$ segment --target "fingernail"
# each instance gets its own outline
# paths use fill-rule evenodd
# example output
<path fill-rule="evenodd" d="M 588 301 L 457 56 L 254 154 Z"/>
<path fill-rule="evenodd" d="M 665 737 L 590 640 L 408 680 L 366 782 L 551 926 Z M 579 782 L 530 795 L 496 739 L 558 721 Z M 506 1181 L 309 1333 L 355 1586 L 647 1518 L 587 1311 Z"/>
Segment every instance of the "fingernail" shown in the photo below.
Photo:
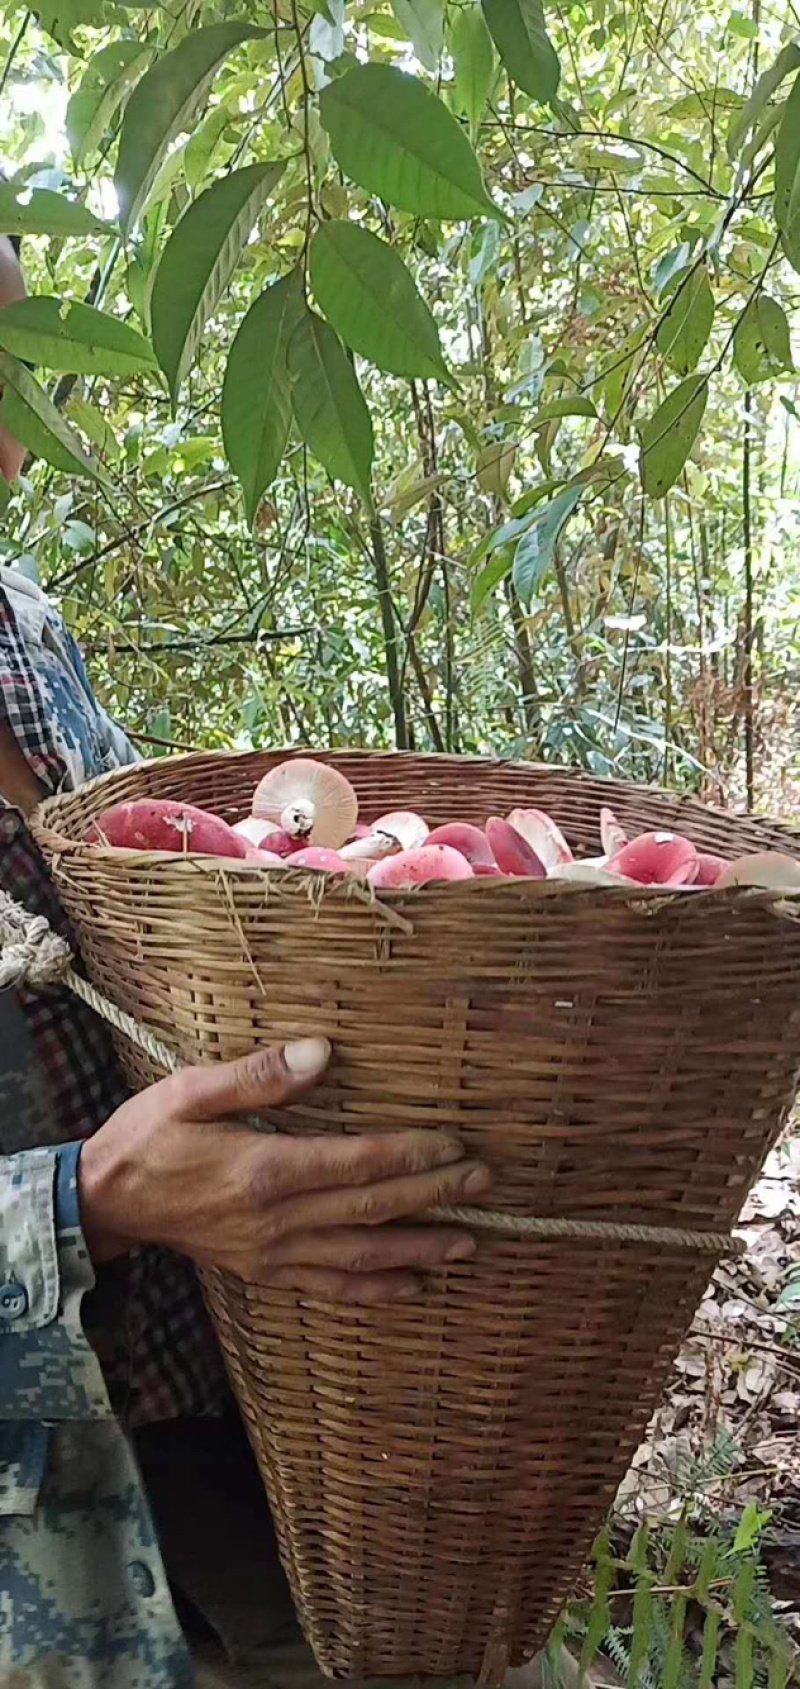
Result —
<path fill-rule="evenodd" d="M 490 1187 L 492 1180 L 490 1171 L 484 1167 L 477 1167 L 470 1172 L 464 1182 L 464 1191 L 472 1195 L 484 1192 Z"/>
<path fill-rule="evenodd" d="M 470 1258 L 476 1254 L 476 1241 L 470 1237 L 465 1237 L 454 1242 L 448 1250 L 445 1259 L 450 1262 Z"/>
<path fill-rule="evenodd" d="M 437 1144 L 437 1158 L 440 1165 L 449 1164 L 464 1158 L 464 1148 L 457 1139 L 449 1138 L 444 1138 Z"/>
<path fill-rule="evenodd" d="M 322 1071 L 329 1060 L 331 1048 L 329 1041 L 321 1037 L 313 1037 L 289 1043 L 284 1046 L 284 1060 L 289 1071 L 293 1076 L 305 1078 Z"/>
<path fill-rule="evenodd" d="M 422 1288 L 421 1281 L 407 1281 L 393 1289 L 391 1295 L 392 1300 L 408 1302 L 413 1300 L 421 1294 Z"/>

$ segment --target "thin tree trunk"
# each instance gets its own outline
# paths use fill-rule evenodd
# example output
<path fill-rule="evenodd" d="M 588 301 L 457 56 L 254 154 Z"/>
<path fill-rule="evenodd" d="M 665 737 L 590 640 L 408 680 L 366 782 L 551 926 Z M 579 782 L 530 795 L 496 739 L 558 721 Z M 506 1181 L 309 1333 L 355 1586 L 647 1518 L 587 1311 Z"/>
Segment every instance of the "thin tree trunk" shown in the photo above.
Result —
<path fill-rule="evenodd" d="M 751 495 L 751 442 L 752 396 L 748 388 L 744 403 L 745 418 L 742 461 L 742 496 L 745 587 L 743 642 L 744 663 L 743 668 L 746 793 L 748 809 L 754 808 L 754 720 L 753 697 L 753 648 L 754 632 L 753 609 L 753 545 Z"/>
<path fill-rule="evenodd" d="M 665 699 L 664 730 L 665 740 L 663 774 L 664 784 L 669 785 L 671 757 L 673 713 L 672 654 L 672 534 L 670 501 L 668 495 L 665 501 L 665 549 L 666 585 L 665 652 Z"/>
<path fill-rule="evenodd" d="M 414 633 L 407 635 L 407 651 L 422 699 L 424 711 L 430 734 L 436 751 L 441 752 L 445 751 L 445 745 L 433 706 L 432 699 L 424 669 L 416 645 Z"/>
<path fill-rule="evenodd" d="M 532 649 L 523 611 L 511 579 L 506 577 L 505 590 L 513 625 L 515 646 L 522 692 L 523 715 L 528 734 L 538 740 L 539 719 Z"/>
<path fill-rule="evenodd" d="M 397 645 L 397 635 L 383 535 L 380 519 L 377 513 L 370 520 L 370 531 L 373 558 L 384 641 L 386 670 L 394 719 L 396 748 L 408 749 L 408 737 L 405 704 Z"/>

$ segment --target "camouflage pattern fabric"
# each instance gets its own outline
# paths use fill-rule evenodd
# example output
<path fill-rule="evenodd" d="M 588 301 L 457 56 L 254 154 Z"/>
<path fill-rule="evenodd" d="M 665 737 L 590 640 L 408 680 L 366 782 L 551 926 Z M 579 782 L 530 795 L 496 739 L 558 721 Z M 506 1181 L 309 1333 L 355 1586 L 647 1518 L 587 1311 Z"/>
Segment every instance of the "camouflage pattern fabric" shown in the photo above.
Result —
<path fill-rule="evenodd" d="M 81 1328 L 80 1304 L 94 1277 L 79 1223 L 77 1169 L 80 1145 L 24 1152 L 0 1162 L 0 1409 L 5 1417 L 0 1430 L 0 1684 L 13 1689 L 193 1689 L 193 1667 L 179 1627 L 148 1504 L 128 1442 L 113 1415 L 97 1359 Z"/>

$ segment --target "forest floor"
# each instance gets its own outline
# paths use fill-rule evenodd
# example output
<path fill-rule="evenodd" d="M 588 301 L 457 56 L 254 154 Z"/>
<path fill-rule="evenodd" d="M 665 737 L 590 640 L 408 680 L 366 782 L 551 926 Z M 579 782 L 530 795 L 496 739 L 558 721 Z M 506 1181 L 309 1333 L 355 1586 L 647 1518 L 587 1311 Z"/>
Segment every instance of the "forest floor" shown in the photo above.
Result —
<path fill-rule="evenodd" d="M 614 1523 L 623 1543 L 631 1537 L 634 1525 L 646 1518 L 653 1525 L 676 1522 L 687 1502 L 700 1528 L 734 1527 L 749 1502 L 767 1515 L 760 1537 L 761 1558 L 766 1568 L 775 1611 L 800 1648 L 800 1122 L 796 1122 L 769 1160 L 745 1207 L 737 1232 L 747 1245 L 747 1254 L 719 1265 L 675 1365 L 669 1387 L 618 1495 Z"/>

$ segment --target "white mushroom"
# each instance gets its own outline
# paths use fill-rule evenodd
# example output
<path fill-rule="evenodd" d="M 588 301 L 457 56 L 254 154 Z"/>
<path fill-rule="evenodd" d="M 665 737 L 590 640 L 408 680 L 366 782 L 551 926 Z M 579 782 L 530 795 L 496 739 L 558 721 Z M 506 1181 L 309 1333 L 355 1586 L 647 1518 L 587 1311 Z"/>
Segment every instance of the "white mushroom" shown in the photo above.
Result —
<path fill-rule="evenodd" d="M 371 861 L 379 860 L 385 856 L 396 853 L 400 848 L 397 839 L 385 832 L 375 832 L 363 837 L 357 838 L 342 846 L 339 853 L 344 861 Z"/>
<path fill-rule="evenodd" d="M 396 811 L 386 814 L 373 823 L 371 833 L 388 836 L 393 846 L 398 845 L 402 851 L 414 850 L 422 847 L 429 835 L 429 828 L 423 818 L 411 811 Z"/>
<path fill-rule="evenodd" d="M 253 801 L 253 816 L 261 820 L 268 820 L 291 836 L 308 841 L 310 845 L 338 849 L 352 833 L 356 823 L 358 808 L 356 795 L 349 781 L 333 767 L 307 758 L 299 758 L 279 764 L 263 778 L 256 790 Z"/>
<path fill-rule="evenodd" d="M 611 808 L 603 806 L 600 812 L 600 824 L 602 848 L 607 858 L 613 857 L 623 848 L 628 841 L 627 835 Z"/>
<path fill-rule="evenodd" d="M 800 861 L 781 852 L 762 852 L 749 855 L 731 863 L 722 873 L 713 886 L 714 892 L 735 886 L 747 886 L 779 891 L 800 892 Z"/>
<path fill-rule="evenodd" d="M 251 816 L 233 825 L 233 831 L 255 847 L 260 847 L 267 836 L 280 830 L 274 823 L 265 819 Z"/>
<path fill-rule="evenodd" d="M 611 872 L 605 865 L 608 859 L 607 858 L 586 859 L 560 864 L 548 870 L 548 878 L 557 881 L 568 881 L 574 883 L 599 886 L 617 886 L 634 883 L 624 876 Z"/>

